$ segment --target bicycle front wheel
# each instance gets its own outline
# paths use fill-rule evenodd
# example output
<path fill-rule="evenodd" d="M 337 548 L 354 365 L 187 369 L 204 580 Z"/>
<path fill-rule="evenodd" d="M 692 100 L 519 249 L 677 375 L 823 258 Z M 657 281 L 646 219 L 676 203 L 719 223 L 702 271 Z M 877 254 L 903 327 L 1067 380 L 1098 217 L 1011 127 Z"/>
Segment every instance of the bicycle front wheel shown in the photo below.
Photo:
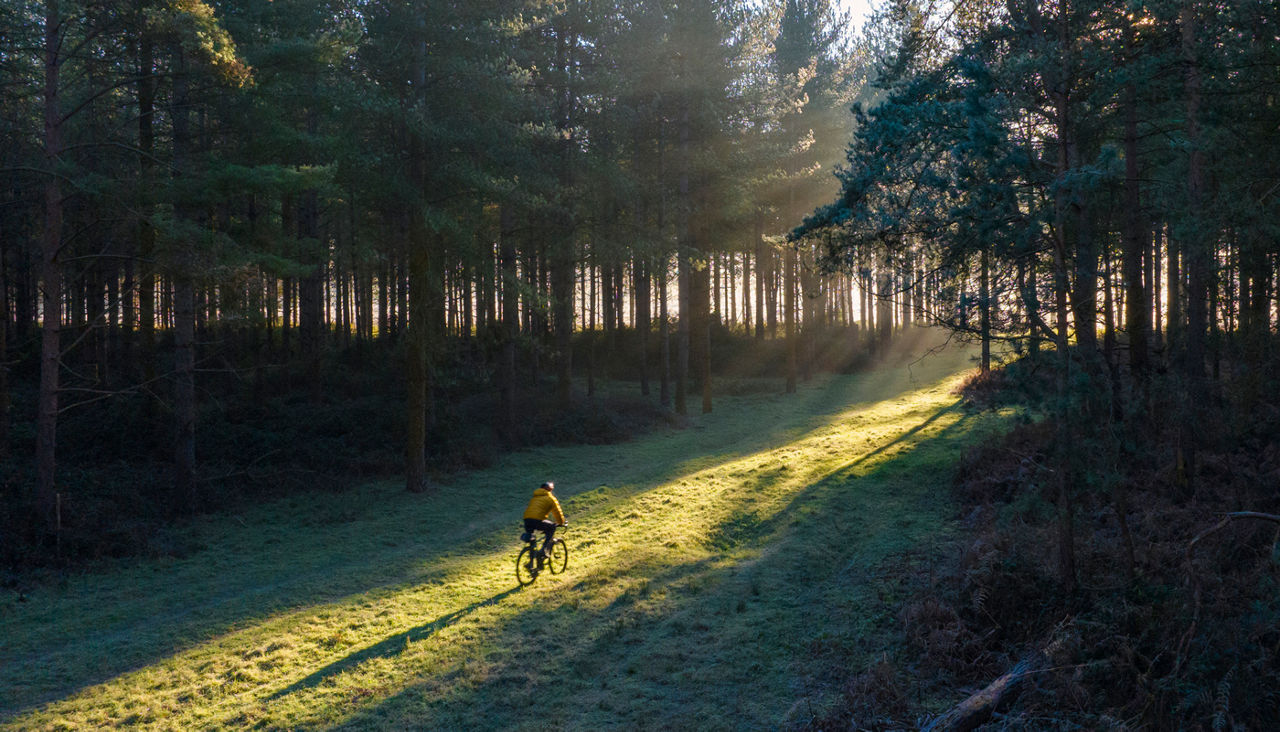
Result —
<path fill-rule="evenodd" d="M 516 565 L 516 574 L 518 582 L 520 586 L 527 586 L 536 580 L 539 570 L 537 560 L 533 551 L 530 546 L 526 546 L 518 555 Z"/>
<path fill-rule="evenodd" d="M 552 544 L 549 562 L 550 569 L 553 574 L 558 574 L 562 572 L 567 568 L 568 556 L 568 550 L 566 542 L 562 539 L 556 539 Z"/>

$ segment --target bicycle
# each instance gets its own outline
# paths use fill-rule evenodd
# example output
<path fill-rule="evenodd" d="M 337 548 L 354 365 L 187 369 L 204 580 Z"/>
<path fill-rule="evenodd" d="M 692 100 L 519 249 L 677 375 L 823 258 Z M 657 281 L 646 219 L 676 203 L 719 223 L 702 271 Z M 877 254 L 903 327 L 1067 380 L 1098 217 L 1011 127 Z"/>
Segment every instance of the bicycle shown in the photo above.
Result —
<path fill-rule="evenodd" d="M 539 548 L 540 537 L 534 532 L 526 532 L 519 537 L 526 544 L 518 554 L 516 565 L 516 574 L 518 582 L 522 587 L 533 583 L 544 568 L 549 569 L 552 574 L 559 574 L 567 570 L 568 550 L 566 542 L 558 535 L 552 540 L 548 555 L 544 555 Z M 561 532 L 567 528 L 562 526 Z"/>

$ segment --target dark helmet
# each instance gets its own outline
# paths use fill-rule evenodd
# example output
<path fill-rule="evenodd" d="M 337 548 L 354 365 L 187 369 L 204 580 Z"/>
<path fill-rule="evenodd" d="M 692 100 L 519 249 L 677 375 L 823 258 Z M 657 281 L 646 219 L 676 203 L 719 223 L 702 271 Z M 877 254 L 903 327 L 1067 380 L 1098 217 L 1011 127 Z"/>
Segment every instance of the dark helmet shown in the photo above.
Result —
<path fill-rule="evenodd" d="M 550 491 L 554 490 L 555 486 L 553 482 L 548 481 L 541 484 L 540 488 Z"/>

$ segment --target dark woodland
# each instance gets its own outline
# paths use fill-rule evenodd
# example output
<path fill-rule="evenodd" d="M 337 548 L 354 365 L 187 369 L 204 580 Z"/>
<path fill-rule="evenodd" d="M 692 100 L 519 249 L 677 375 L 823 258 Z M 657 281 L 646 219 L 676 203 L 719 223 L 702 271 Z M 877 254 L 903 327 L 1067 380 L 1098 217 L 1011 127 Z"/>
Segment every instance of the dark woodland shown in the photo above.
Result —
<path fill-rule="evenodd" d="M 958 408 L 1008 419 L 1001 436 L 971 446 L 939 482 L 961 527 L 924 559 L 905 556 L 888 648 L 835 674 L 838 701 L 783 725 L 812 729 L 970 729 L 985 723 L 1017 729 L 1274 729 L 1280 725 L 1280 8 L 1273 0 L 884 0 L 860 28 L 830 0 L 737 1 L 7 0 L 0 9 L 0 575 L 13 594 L 118 561 L 191 555 L 184 528 L 199 517 L 234 522 L 243 510 L 283 498 L 354 493 L 375 479 L 430 497 L 456 476 L 537 446 L 617 444 L 654 431 L 687 429 L 725 398 L 764 392 L 791 397 L 827 376 L 909 366 L 895 351 L 931 330 L 975 354 Z"/>

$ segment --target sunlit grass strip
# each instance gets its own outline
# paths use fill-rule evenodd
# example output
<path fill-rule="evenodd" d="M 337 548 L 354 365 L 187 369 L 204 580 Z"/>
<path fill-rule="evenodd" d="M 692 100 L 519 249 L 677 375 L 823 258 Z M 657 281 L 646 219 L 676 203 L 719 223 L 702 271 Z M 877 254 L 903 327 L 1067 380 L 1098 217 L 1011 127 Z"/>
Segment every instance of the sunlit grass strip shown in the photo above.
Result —
<path fill-rule="evenodd" d="M 582 681 L 549 683 L 536 663 L 543 630 L 565 643 L 565 654 L 577 658 L 596 648 L 627 649 L 627 624 L 645 616 L 697 614 L 686 601 L 674 606 L 668 596 L 687 591 L 708 568 L 754 561 L 768 545 L 734 536 L 734 516 L 751 516 L 745 531 L 781 543 L 787 535 L 776 519 L 792 498 L 838 471 L 845 479 L 874 471 L 897 454 L 958 420 L 949 381 L 847 411 L 790 442 L 743 456 L 698 459 L 704 468 L 655 485 L 624 485 L 590 490 L 569 500 L 573 563 L 567 580 L 545 577 L 529 591 L 511 592 L 515 548 L 507 531 L 480 536 L 474 557 L 435 557 L 410 575 L 415 579 L 254 621 L 222 636 L 13 720 L 20 727 L 129 725 L 167 727 L 212 727 L 258 723 L 284 727 L 327 726 L 345 720 L 363 726 L 435 719 L 441 724 L 488 721 L 453 704 L 475 707 L 481 690 L 499 690 L 508 704 L 536 696 L 545 708 L 549 689 L 585 691 Z M 733 683 L 733 669 L 715 669 L 715 660 L 677 653 L 670 656 L 699 684 Z M 662 437 L 626 445 L 642 461 L 662 458 Z M 589 695 L 605 706 L 626 706 L 616 689 L 591 689 Z M 592 462 L 594 450 L 579 448 L 558 451 L 558 459 Z M 857 396 L 857 384 L 839 397 Z M 388 720 L 377 715 L 394 709 Z"/>

